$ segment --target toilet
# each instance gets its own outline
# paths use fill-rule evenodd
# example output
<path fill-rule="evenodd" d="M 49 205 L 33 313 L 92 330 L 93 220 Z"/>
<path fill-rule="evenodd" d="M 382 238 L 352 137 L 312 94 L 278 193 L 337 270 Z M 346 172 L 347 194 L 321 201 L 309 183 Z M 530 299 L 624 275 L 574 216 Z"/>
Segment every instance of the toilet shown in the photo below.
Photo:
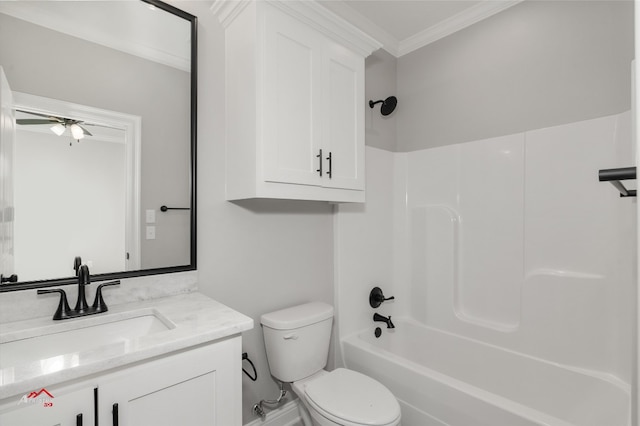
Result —
<path fill-rule="evenodd" d="M 400 407 L 396 398 L 384 385 L 365 375 L 348 369 L 340 368 L 330 371 L 323 370 L 327 362 L 333 317 L 333 307 L 325 303 L 313 302 L 262 315 L 261 319 L 268 361 L 272 376 L 282 382 L 291 383 L 293 390 L 301 401 L 301 415 L 305 426 L 395 426 L 400 424 Z"/>

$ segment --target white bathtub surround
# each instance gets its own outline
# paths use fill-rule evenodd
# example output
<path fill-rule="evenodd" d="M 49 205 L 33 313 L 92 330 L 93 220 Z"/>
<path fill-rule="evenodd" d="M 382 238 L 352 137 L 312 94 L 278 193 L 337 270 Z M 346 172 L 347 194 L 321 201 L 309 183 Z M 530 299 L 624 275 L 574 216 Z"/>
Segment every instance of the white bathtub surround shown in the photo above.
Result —
<path fill-rule="evenodd" d="M 0 370 L 0 400 L 52 385 L 82 378 L 191 347 L 241 333 L 253 328 L 253 320 L 197 292 L 120 304 L 110 307 L 109 312 L 104 314 L 61 321 L 52 321 L 50 315 L 43 317 L 22 321 L 2 324 L 0 339 L 0 343 L 29 337 L 35 334 L 41 335 L 43 330 L 51 334 L 87 326 L 97 322 L 116 321 L 142 313 L 155 313 L 168 323 L 170 329 L 130 340 L 111 343 L 95 348 L 60 355 L 55 357 L 54 363 L 44 360 L 30 361 Z"/>
<path fill-rule="evenodd" d="M 620 198 L 613 186 L 598 181 L 598 169 L 633 165 L 630 112 L 463 144 L 397 154 L 368 148 L 368 199 L 365 206 L 339 205 L 336 217 L 336 297 L 346 366 L 377 377 L 403 401 L 403 425 L 497 425 L 628 425 L 633 348 L 634 288 L 633 281 L 636 249 L 635 200 Z M 398 337 L 398 346 L 385 356 L 368 356 L 382 351 L 355 337 L 362 329 L 372 336 L 372 312 L 394 316 L 396 332 L 383 331 L 383 337 Z M 373 311 L 366 302 L 368 293 L 375 284 L 397 299 Z M 412 330 L 414 337 L 402 337 L 403 328 Z M 416 349 L 411 353 L 403 352 L 403 346 Z M 409 322 L 395 321 L 405 315 Z"/>

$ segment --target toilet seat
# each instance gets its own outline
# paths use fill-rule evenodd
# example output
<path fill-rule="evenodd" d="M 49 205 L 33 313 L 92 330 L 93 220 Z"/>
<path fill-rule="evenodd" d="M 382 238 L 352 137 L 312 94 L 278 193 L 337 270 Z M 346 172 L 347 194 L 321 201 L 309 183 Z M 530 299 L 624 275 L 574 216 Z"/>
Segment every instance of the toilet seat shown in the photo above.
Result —
<path fill-rule="evenodd" d="M 304 391 L 307 402 L 321 415 L 338 424 L 348 426 L 359 426 L 363 425 L 376 426 L 389 426 L 398 424 L 400 416 L 400 407 L 396 399 L 390 391 L 380 383 L 369 377 L 348 369 L 338 368 L 307 383 Z"/>

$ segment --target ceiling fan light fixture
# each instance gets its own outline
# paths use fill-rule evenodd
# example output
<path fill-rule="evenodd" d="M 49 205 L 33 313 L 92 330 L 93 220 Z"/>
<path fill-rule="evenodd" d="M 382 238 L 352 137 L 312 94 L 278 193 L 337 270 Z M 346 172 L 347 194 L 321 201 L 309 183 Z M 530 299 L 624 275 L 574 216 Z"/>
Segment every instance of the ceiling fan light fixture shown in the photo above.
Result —
<path fill-rule="evenodd" d="M 77 124 L 72 124 L 70 127 L 71 132 L 74 139 L 79 140 L 84 138 L 84 132 L 81 127 Z"/>
<path fill-rule="evenodd" d="M 59 123 L 50 128 L 50 130 L 58 136 L 61 136 L 65 131 L 65 127 L 63 124 Z"/>

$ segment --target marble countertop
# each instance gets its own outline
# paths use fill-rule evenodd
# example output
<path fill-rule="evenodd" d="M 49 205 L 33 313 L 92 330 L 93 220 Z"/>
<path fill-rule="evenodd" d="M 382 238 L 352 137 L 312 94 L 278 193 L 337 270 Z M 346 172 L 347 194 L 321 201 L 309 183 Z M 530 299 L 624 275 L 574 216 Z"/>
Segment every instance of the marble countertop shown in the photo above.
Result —
<path fill-rule="evenodd" d="M 253 328 L 252 319 L 200 293 L 195 292 L 160 298 L 126 303 L 110 307 L 106 313 L 62 321 L 52 321 L 51 316 L 1 324 L 0 332 L 0 362 L 2 362 L 2 343 L 68 331 L 145 315 L 153 315 L 160 319 L 169 329 L 130 339 L 123 339 L 93 346 L 89 349 L 57 354 L 45 359 L 30 359 L 27 355 L 24 360 L 12 366 L 4 366 L 0 371 L 0 401 L 15 397 L 56 384 L 84 378 L 130 364 L 238 334 Z"/>

